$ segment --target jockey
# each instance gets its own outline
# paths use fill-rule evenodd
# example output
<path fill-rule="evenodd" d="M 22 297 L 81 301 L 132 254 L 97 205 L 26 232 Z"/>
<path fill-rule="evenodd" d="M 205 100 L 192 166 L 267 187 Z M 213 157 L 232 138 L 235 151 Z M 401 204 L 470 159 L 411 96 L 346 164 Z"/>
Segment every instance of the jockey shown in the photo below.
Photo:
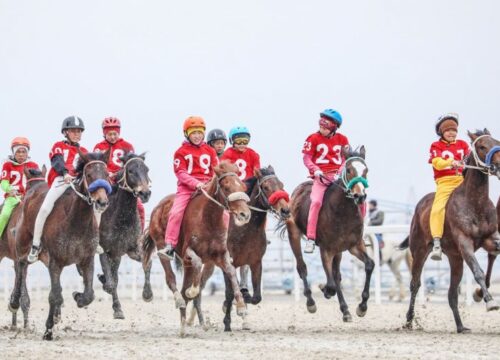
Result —
<path fill-rule="evenodd" d="M 70 184 L 76 174 L 75 170 L 79 157 L 79 151 L 83 153 L 89 152 L 79 144 L 82 134 L 85 129 L 82 119 L 76 116 L 72 116 L 65 118 L 62 124 L 61 131 L 66 140 L 57 142 L 53 146 L 49 156 L 51 163 L 51 168 L 48 175 L 48 180 L 49 190 L 46 195 L 35 220 L 35 225 L 33 235 L 33 243 L 28 258 L 28 263 L 33 263 L 37 261 L 40 250 L 41 237 L 46 219 L 50 215 L 55 203 L 70 186 Z M 97 250 L 102 251 L 102 248 Z"/>
<path fill-rule="evenodd" d="M 208 145 L 209 145 L 214 148 L 219 158 L 223 155 L 227 142 L 227 138 L 225 133 L 223 130 L 219 129 L 213 129 L 208 133 L 207 140 Z"/>
<path fill-rule="evenodd" d="M 308 218 L 307 233 L 307 241 L 304 250 L 305 254 L 314 252 L 316 235 L 316 231 L 319 213 L 323 202 L 323 197 L 328 185 L 323 184 L 322 177 L 324 177 L 331 181 L 335 180 L 340 169 L 343 165 L 345 160 L 341 152 L 345 146 L 350 146 L 347 137 L 337 132 L 338 128 L 342 125 L 342 118 L 339 112 L 332 109 L 327 109 L 320 113 L 319 126 L 319 131 L 310 135 L 306 140 L 302 151 L 303 155 L 303 161 L 313 179 L 313 184 L 311 192 L 311 201 Z"/>
<path fill-rule="evenodd" d="M 429 163 L 433 165 L 434 177 L 437 187 L 430 215 L 430 228 L 433 241 L 433 249 L 430 258 L 437 261 L 441 260 L 442 252 L 440 241 L 444 232 L 445 210 L 446 204 L 451 194 L 463 181 L 462 171 L 464 158 L 469 154 L 470 150 L 467 142 L 461 140 L 457 140 L 458 124 L 459 126 L 458 114 L 450 113 L 440 116 L 435 125 L 435 130 L 440 139 L 431 144 Z"/>
<path fill-rule="evenodd" d="M 95 145 L 93 152 L 104 152 L 109 151 L 108 170 L 112 183 L 116 182 L 115 175 L 124 165 L 121 159 L 124 156 L 128 153 L 134 153 L 135 151 L 133 145 L 121 138 L 121 121 L 115 117 L 106 117 L 102 123 L 102 127 L 104 140 Z M 138 198 L 137 207 L 141 223 L 142 230 L 144 230 L 145 222 L 145 213 L 144 206 Z"/>
<path fill-rule="evenodd" d="M 252 149 L 248 147 L 251 136 L 249 130 L 244 126 L 236 126 L 231 129 L 229 133 L 229 140 L 232 146 L 225 151 L 220 160 L 228 160 L 236 165 L 239 170 L 239 178 L 244 181 L 254 176 L 254 169 L 260 169 L 260 156 Z"/>
<path fill-rule="evenodd" d="M 211 180 L 214 175 L 213 167 L 218 164 L 218 160 L 215 150 L 204 142 L 204 138 L 206 129 L 205 121 L 200 116 L 190 116 L 184 121 L 183 130 L 186 139 L 178 150 L 174 153 L 174 172 L 178 179 L 176 195 L 171 209 L 169 215 L 165 236 L 166 247 L 158 251 L 158 255 L 167 257 L 171 261 L 174 257 L 174 251 L 177 244 L 185 210 L 194 192 L 203 188 L 206 183 Z"/>
<path fill-rule="evenodd" d="M 33 169 L 38 169 L 38 165 L 30 160 L 29 162 L 30 141 L 24 137 L 15 137 L 11 143 L 11 149 L 12 153 L 3 165 L 1 176 L 1 188 L 5 193 L 5 200 L 0 215 L 0 237 L 1 237 L 6 226 L 14 209 L 18 205 L 25 193 L 26 183 L 26 176 L 24 172 L 24 168 Z"/>

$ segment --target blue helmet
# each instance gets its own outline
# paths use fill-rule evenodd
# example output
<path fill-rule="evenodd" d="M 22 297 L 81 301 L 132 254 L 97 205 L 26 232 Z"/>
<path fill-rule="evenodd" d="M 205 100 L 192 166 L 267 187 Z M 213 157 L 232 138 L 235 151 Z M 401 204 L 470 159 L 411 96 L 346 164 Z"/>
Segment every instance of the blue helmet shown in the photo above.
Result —
<path fill-rule="evenodd" d="M 251 137 L 250 132 L 246 126 L 236 126 L 232 128 L 231 129 L 229 133 L 229 140 L 231 144 L 232 144 L 235 138 L 238 137 L 246 137 L 250 138 Z M 238 135 L 244 135 L 242 136 L 236 136 Z"/>
<path fill-rule="evenodd" d="M 342 124 L 342 117 L 338 111 L 331 109 L 325 109 L 324 111 L 320 113 L 320 117 L 321 116 L 325 117 L 335 122 L 339 128 Z"/>

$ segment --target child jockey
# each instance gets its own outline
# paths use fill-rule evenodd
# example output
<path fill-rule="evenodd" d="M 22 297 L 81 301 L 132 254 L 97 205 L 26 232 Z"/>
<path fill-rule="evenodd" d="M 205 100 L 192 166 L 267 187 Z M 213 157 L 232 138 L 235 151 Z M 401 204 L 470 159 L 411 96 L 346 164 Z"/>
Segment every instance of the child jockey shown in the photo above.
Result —
<path fill-rule="evenodd" d="M 209 145 L 214 148 L 219 158 L 223 155 L 227 142 L 227 138 L 225 133 L 223 130 L 219 129 L 213 129 L 208 133 L 207 140 L 208 145 Z"/>

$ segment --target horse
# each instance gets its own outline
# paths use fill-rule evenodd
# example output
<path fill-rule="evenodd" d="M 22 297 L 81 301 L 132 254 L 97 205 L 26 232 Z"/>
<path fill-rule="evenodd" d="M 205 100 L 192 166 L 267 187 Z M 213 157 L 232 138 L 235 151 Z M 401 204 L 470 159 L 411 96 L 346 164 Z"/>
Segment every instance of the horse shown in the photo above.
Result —
<path fill-rule="evenodd" d="M 15 238 L 15 229 L 17 222 L 21 216 L 23 203 L 21 202 L 13 211 L 5 230 L 0 239 L 0 261 L 5 257 L 6 257 L 14 261 L 14 268 L 16 272 L 16 277 L 19 276 L 17 269 L 17 258 Z M 26 193 L 33 192 L 35 188 L 46 185 L 45 178 L 47 170 L 44 164 L 41 171 L 40 169 L 31 169 L 25 168 L 24 173 L 26 177 Z M 28 328 L 30 300 L 25 281 L 22 283 L 20 303 L 23 313 L 24 321 L 24 328 Z M 17 309 L 12 311 L 12 317 L 11 328 L 14 329 L 17 327 Z M 40 259 L 47 267 L 48 263 L 48 258 L 46 252 L 42 252 L 40 255 Z"/>
<path fill-rule="evenodd" d="M 58 310 L 63 302 L 60 276 L 64 267 L 75 264 L 81 269 L 84 283 L 84 293 L 74 292 L 73 297 L 79 308 L 87 306 L 94 300 L 93 282 L 94 264 L 94 255 L 99 241 L 99 226 L 98 222 L 102 213 L 108 207 L 108 194 L 111 190 L 108 180 L 107 161 L 109 153 L 94 153 L 86 154 L 79 152 L 79 160 L 76 168 L 77 176 L 76 180 L 57 201 L 45 224 L 42 239 L 42 246 L 48 254 L 49 259 L 48 266 L 51 282 L 51 288 L 49 296 L 50 307 L 43 340 L 52 340 L 54 321 Z M 28 254 L 31 244 L 36 216 L 41 206 L 48 189 L 40 187 L 26 196 L 21 216 L 16 228 L 16 248 L 19 258 L 19 272 L 24 276 L 17 278 L 10 303 L 12 309 L 19 309 L 19 300 L 21 293 L 21 285 L 25 278 L 27 262 L 26 254 Z"/>
<path fill-rule="evenodd" d="M 400 303 L 406 298 L 406 291 L 400 269 L 401 264 L 404 260 L 410 272 L 412 261 L 409 249 L 399 249 L 399 241 L 394 239 L 388 239 L 384 238 L 384 243 L 385 245 L 381 250 L 380 266 L 387 264 L 394 276 L 394 281 L 389 293 L 389 300 L 397 299 Z M 370 236 L 365 235 L 364 239 L 368 254 L 373 260 L 373 244 L 374 238 Z M 363 265 L 355 259 L 354 266 L 359 268 Z"/>
<path fill-rule="evenodd" d="M 487 311 L 497 310 L 500 308 L 487 289 L 484 274 L 474 254 L 481 247 L 494 256 L 500 252 L 500 236 L 498 232 L 497 213 L 488 193 L 489 175 L 496 175 L 500 180 L 500 142 L 492 137 L 487 129 L 473 133 L 467 132 L 472 143 L 470 156 L 466 159 L 464 179 L 463 183 L 454 190 L 447 203 L 443 237 L 441 242 L 443 251 L 448 257 L 450 265 L 450 284 L 448 294 L 448 301 L 453 313 L 458 333 L 467 333 L 471 331 L 463 325 L 458 309 L 458 289 L 463 273 L 463 260 L 468 265 L 481 289 Z M 421 274 L 423 266 L 432 248 L 432 237 L 430 231 L 430 213 L 435 193 L 430 193 L 423 197 L 417 204 L 410 228 L 409 245 L 413 258 L 412 277 L 410 286 L 411 298 L 407 315 L 406 329 L 412 329 L 412 325 L 415 314 L 414 309 L 415 301 L 421 282 Z"/>
<path fill-rule="evenodd" d="M 252 297 L 246 287 L 241 289 L 245 302 L 255 305 L 260 303 L 262 298 L 261 294 L 262 260 L 267 248 L 266 225 L 267 214 L 270 213 L 285 221 L 290 217 L 288 202 L 288 195 L 284 190 L 284 186 L 277 176 L 272 166 L 266 168 L 256 169 L 253 177 L 247 181 L 248 191 L 250 195 L 249 207 L 252 211 L 250 222 L 242 226 L 237 226 L 232 218 L 230 222 L 227 242 L 233 265 L 243 269 L 245 265 L 249 265 L 252 277 L 253 295 Z M 223 308 L 225 312 L 224 324 L 226 331 L 231 331 L 231 309 L 234 296 L 229 277 L 224 273 L 225 286 L 225 299 Z M 198 314 L 200 324 L 204 327 L 204 320 L 201 308 L 201 293 L 193 300 L 193 307 L 188 324 L 192 324 L 194 316 Z M 213 272 L 214 266 L 204 266 L 202 276 L 202 289 Z M 248 325 L 244 324 L 244 329 Z"/>
<path fill-rule="evenodd" d="M 183 285 L 180 293 L 177 289 L 175 276 L 170 263 L 167 259 L 160 257 L 161 263 L 165 271 L 167 284 L 173 293 L 176 305 L 180 309 L 181 319 L 181 326 L 180 335 L 184 337 L 186 322 L 186 302 L 196 297 L 199 293 L 203 265 L 220 267 L 230 280 L 236 299 L 237 314 L 244 317 L 246 308 L 244 300 L 239 288 L 235 270 L 227 246 L 227 229 L 223 219 L 223 213 L 226 209 L 233 215 L 235 226 L 242 226 L 250 221 L 251 213 L 248 204 L 249 198 L 245 191 L 246 187 L 237 175 L 238 170 L 237 166 L 226 161 L 222 162 L 214 168 L 215 175 L 207 185 L 205 190 L 195 193 L 185 211 L 181 227 L 176 253 L 182 260 L 184 270 Z M 161 248 L 165 246 L 164 236 L 169 212 L 172 206 L 175 195 L 170 195 L 165 198 L 153 209 L 149 228 L 143 239 L 144 264 L 149 264 L 154 247 Z"/>
<path fill-rule="evenodd" d="M 374 262 L 367 254 L 363 238 L 363 221 L 366 196 L 365 188 L 369 185 L 366 178 L 368 169 L 365 160 L 365 149 L 363 145 L 357 150 L 353 150 L 349 147 L 343 147 L 342 156 L 345 160 L 338 179 L 332 182 L 326 178 L 322 178 L 329 186 L 325 193 L 322 207 L 319 216 L 316 243 L 319 247 L 323 266 L 327 279 L 326 285 L 319 286 L 327 300 L 337 294 L 344 322 L 351 322 L 352 318 L 342 292 L 341 284 L 340 263 L 342 256 L 342 252 L 347 250 L 365 264 L 366 279 L 362 295 L 362 300 L 356 311 L 357 315 L 361 317 L 366 314 L 369 295 L 370 278 L 374 268 Z M 307 308 L 310 313 L 315 313 L 317 309 L 307 277 L 307 267 L 302 256 L 300 238 L 306 233 L 312 181 L 300 184 L 292 193 L 291 202 L 291 220 L 277 224 L 283 236 L 287 229 L 290 244 L 297 263 L 297 271 L 303 282 Z"/>
<path fill-rule="evenodd" d="M 116 183 L 113 187 L 113 192 L 109 199 L 108 209 L 103 213 L 100 226 L 100 245 L 104 248 L 104 253 L 100 255 L 100 261 L 104 274 L 99 274 L 98 278 L 103 285 L 103 289 L 113 297 L 112 307 L 115 319 L 125 319 L 117 293 L 118 273 L 122 255 L 127 254 L 131 258 L 142 263 L 142 250 L 138 243 L 141 236 L 141 226 L 137 207 L 138 197 L 144 204 L 148 201 L 151 194 L 150 187 L 149 170 L 145 163 L 145 156 L 128 153 L 120 159 L 125 166 L 116 174 Z M 144 268 L 145 280 L 143 291 L 143 299 L 151 302 L 153 295 L 151 290 L 150 277 L 151 266 Z"/>

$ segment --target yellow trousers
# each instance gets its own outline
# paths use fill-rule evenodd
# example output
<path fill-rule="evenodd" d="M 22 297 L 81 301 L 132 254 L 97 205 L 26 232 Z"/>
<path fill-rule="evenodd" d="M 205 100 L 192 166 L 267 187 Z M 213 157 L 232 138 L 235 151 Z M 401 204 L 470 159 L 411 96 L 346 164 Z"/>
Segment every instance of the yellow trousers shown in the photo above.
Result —
<path fill-rule="evenodd" d="M 463 176 L 447 176 L 440 178 L 436 180 L 437 187 L 435 196 L 431 211 L 430 218 L 430 224 L 431 234 L 433 238 L 435 237 L 442 238 L 443 233 L 444 229 L 445 213 L 445 208 L 448 200 L 451 194 L 463 181 Z"/>

